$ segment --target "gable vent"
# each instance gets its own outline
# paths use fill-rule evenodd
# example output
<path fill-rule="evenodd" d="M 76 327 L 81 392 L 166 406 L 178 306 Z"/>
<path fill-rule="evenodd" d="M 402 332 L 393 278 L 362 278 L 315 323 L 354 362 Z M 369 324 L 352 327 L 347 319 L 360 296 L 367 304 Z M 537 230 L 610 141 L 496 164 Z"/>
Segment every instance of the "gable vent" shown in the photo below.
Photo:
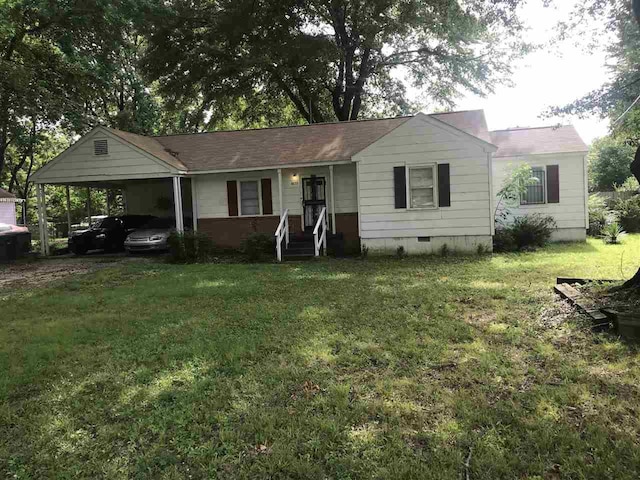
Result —
<path fill-rule="evenodd" d="M 108 153 L 108 144 L 106 139 L 102 140 L 94 140 L 94 155 L 107 155 Z"/>

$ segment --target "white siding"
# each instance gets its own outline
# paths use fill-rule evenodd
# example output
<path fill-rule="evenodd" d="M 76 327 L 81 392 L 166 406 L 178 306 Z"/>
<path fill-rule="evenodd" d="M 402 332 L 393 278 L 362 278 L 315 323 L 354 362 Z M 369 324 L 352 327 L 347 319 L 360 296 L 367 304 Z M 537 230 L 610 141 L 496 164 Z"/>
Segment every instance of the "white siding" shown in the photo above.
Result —
<path fill-rule="evenodd" d="M 521 215 L 537 213 L 552 216 L 556 221 L 559 230 L 564 229 L 584 229 L 588 226 L 586 201 L 587 197 L 587 187 L 585 183 L 586 167 L 586 156 L 582 154 L 562 154 L 499 158 L 493 158 L 493 187 L 496 194 L 495 205 L 497 201 L 497 192 L 501 189 L 505 179 L 513 167 L 526 162 L 533 167 L 545 167 L 549 165 L 559 165 L 560 202 L 553 204 L 525 205 L 518 206 L 509 209 L 512 217 Z M 557 239 L 566 239 L 561 233 L 557 233 Z"/>
<path fill-rule="evenodd" d="M 69 149 L 61 154 L 53 163 L 44 167 L 37 174 L 37 181 L 41 183 L 68 183 L 142 178 L 165 177 L 171 175 L 171 168 L 118 138 L 103 131 L 98 130 L 82 138 Z M 106 139 L 108 143 L 108 155 L 94 155 L 94 140 L 102 140 Z"/>
<path fill-rule="evenodd" d="M 359 162 L 358 178 L 360 183 L 360 221 L 361 237 L 367 244 L 366 239 L 392 239 L 394 244 L 404 245 L 404 239 L 416 239 L 420 237 L 445 237 L 474 236 L 483 237 L 483 243 L 491 233 L 489 162 L 487 153 L 482 146 L 434 121 L 428 122 L 416 117 L 373 144 L 353 158 Z M 451 206 L 432 209 L 395 209 L 393 168 L 399 166 L 427 165 L 447 162 L 450 166 Z M 369 242 L 378 247 L 382 242 Z"/>
<path fill-rule="evenodd" d="M 196 181 L 197 208 L 199 218 L 217 218 L 228 217 L 227 182 L 231 180 L 238 181 L 245 181 L 254 180 L 259 182 L 264 178 L 270 178 L 272 189 L 272 211 L 277 215 L 279 211 L 277 183 L 277 171 L 273 170 L 259 171 L 199 175 L 192 176 L 192 181 Z"/>
<path fill-rule="evenodd" d="M 16 225 L 16 204 L 12 202 L 0 202 L 0 223 L 3 223 L 12 225 Z"/>
<path fill-rule="evenodd" d="M 272 190 L 272 208 L 275 215 L 279 215 L 279 191 L 277 170 L 265 170 L 261 171 L 197 175 L 193 177 L 197 183 L 196 192 L 199 218 L 213 218 L 228 217 L 227 190 L 227 180 L 259 180 L 263 178 L 270 178 Z M 329 212 L 331 207 L 330 183 L 329 170 L 328 166 L 282 170 L 283 190 L 283 209 L 289 209 L 289 215 L 302 215 L 302 183 L 301 179 L 313 175 L 326 178 L 326 201 Z M 334 191 L 336 206 L 336 213 L 352 213 L 357 212 L 356 171 L 355 165 L 334 165 Z M 293 174 L 297 174 L 297 181 L 295 185 L 292 180 Z"/>

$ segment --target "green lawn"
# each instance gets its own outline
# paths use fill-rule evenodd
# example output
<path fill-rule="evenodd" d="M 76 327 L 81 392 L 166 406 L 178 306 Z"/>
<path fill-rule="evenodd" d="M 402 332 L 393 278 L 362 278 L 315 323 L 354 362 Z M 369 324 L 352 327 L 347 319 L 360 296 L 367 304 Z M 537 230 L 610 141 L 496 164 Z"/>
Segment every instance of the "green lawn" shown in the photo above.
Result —
<path fill-rule="evenodd" d="M 598 240 L 580 245 L 556 245 L 536 253 L 487 257 L 333 260 L 296 264 L 174 266 L 165 264 L 135 263 L 111 267 L 43 289 L 0 294 L 0 317 L 0 476 L 10 478 L 380 478 L 488 479 L 507 478 L 638 478 L 640 471 L 640 353 L 610 335 L 592 335 L 579 318 L 558 322 L 551 288 L 557 275 L 621 278 L 631 275 L 640 261 L 640 236 L 629 236 L 623 246 L 606 246 Z"/>

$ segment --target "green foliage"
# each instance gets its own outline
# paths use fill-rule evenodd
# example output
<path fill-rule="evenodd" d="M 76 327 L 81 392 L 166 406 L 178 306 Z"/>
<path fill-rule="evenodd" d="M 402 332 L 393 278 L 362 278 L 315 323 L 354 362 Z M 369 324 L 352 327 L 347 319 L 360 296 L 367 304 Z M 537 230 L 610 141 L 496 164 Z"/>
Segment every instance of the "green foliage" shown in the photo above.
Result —
<path fill-rule="evenodd" d="M 548 242 L 557 225 L 553 217 L 536 214 L 515 217 L 512 224 L 502 226 L 496 230 L 494 238 L 494 250 L 498 252 L 529 250 L 545 246 Z"/>
<path fill-rule="evenodd" d="M 588 232 L 589 236 L 599 236 L 602 234 L 602 230 L 607 222 L 609 214 L 604 199 L 596 195 L 590 195 L 588 202 L 589 225 Z"/>
<path fill-rule="evenodd" d="M 640 232 L 640 195 L 636 195 L 626 200 L 621 200 L 615 203 L 614 208 L 624 229 L 628 232 Z"/>
<path fill-rule="evenodd" d="M 547 114 L 551 116 L 574 115 L 578 116 L 593 115 L 613 121 L 617 120 L 640 94 L 640 84 L 638 80 L 638 65 L 640 65 L 640 30 L 632 12 L 631 1 L 621 0 L 587 0 L 578 3 L 571 21 L 561 25 L 560 38 L 574 38 L 588 47 L 606 41 L 607 57 L 607 68 L 610 78 L 604 85 L 569 104 L 548 109 Z M 619 121 L 613 127 L 614 135 L 619 139 L 637 138 L 640 131 L 640 109 L 634 107 Z"/>
<path fill-rule="evenodd" d="M 614 190 L 619 193 L 640 193 L 640 182 L 633 176 L 629 176 L 622 184 L 614 186 Z"/>
<path fill-rule="evenodd" d="M 537 178 L 533 176 L 532 168 L 528 163 L 523 163 L 514 167 L 513 166 L 504 180 L 501 189 L 497 192 L 498 201 L 495 208 L 494 217 L 495 222 L 499 224 L 504 224 L 507 220 L 510 213 L 510 209 L 519 205 L 522 195 L 526 193 L 527 187 L 533 185 L 538 182 Z"/>
<path fill-rule="evenodd" d="M 623 141 L 619 139 L 608 136 L 594 141 L 589 152 L 589 185 L 590 191 L 612 191 L 616 185 L 623 184 L 631 174 L 630 166 L 635 154 L 635 148 L 627 144 Z"/>
<path fill-rule="evenodd" d="M 421 102 L 450 107 L 463 90 L 479 94 L 489 92 L 510 73 L 513 59 L 527 51 L 520 34 L 522 27 L 516 15 L 517 0 L 490 2 L 470 0 L 463 7 L 458 0 L 349 0 L 338 2 L 327 0 L 262 2 L 258 5 L 252 0 L 225 2 L 203 0 L 199 2 L 173 1 L 164 3 L 152 10 L 142 26 L 150 44 L 143 63 L 150 78 L 159 79 L 162 94 L 178 109 L 190 108 L 196 117 L 195 123 L 205 121 L 204 112 L 213 112 L 213 119 L 222 119 L 242 106 L 246 121 L 264 120 L 275 125 L 283 120 L 284 105 L 295 108 L 298 121 L 350 120 L 360 116 L 393 115 L 414 111 L 419 108 L 408 101 L 405 83 L 398 79 L 399 71 L 425 95 Z"/>
<path fill-rule="evenodd" d="M 621 225 L 617 222 L 611 222 L 606 225 L 603 229 L 603 235 L 605 243 L 610 244 L 619 244 L 621 239 L 626 233 Z"/>
<path fill-rule="evenodd" d="M 169 261 L 173 263 L 189 264 L 192 263 L 205 263 L 211 260 L 214 253 L 214 246 L 212 240 L 204 234 L 199 232 L 183 232 L 185 233 L 172 232 L 168 239 L 169 253 Z"/>
<path fill-rule="evenodd" d="M 249 261 L 254 262 L 269 260 L 273 260 L 275 257 L 275 241 L 272 236 L 264 233 L 251 232 L 243 242 L 242 251 L 247 257 Z"/>

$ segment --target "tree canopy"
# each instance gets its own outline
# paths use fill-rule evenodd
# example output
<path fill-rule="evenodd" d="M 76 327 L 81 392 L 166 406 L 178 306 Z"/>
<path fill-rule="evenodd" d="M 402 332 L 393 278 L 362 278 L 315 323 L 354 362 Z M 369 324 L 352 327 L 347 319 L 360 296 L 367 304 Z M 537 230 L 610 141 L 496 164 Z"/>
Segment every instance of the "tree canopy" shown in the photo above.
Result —
<path fill-rule="evenodd" d="M 101 124 L 143 134 L 183 133 L 218 128 L 239 128 L 351 119 L 409 113 L 423 107 L 451 107 L 460 93 L 487 93 L 509 77 L 511 60 L 527 51 L 516 9 L 524 0 L 172 0 L 66 0 L 0 0 L 0 186 L 31 199 L 30 174 L 92 127 Z M 413 100 L 407 92 L 410 85 L 422 92 L 422 97 Z"/>
<path fill-rule="evenodd" d="M 449 107 L 462 91 L 482 94 L 491 91 L 496 84 L 509 76 L 511 60 L 527 50 L 518 36 L 522 27 L 516 15 L 517 0 L 473 1 L 443 0 L 292 0 L 170 0 L 151 12 L 146 32 L 149 44 L 144 60 L 145 71 L 159 82 L 162 94 L 176 107 L 198 104 L 197 112 L 218 112 L 223 116 L 236 109 L 240 100 L 247 103 L 246 116 L 250 121 L 260 116 L 278 122 L 282 105 L 293 104 L 300 121 L 315 122 L 356 119 L 363 114 L 368 116 L 401 114 L 416 110 L 407 95 L 407 82 L 424 93 L 422 102 Z"/>
<path fill-rule="evenodd" d="M 593 142 L 589 154 L 589 184 L 590 190 L 599 191 L 611 191 L 618 185 L 622 185 L 631 176 L 630 165 L 634 158 L 635 148 L 621 140 L 616 138 L 607 136 Z"/>
<path fill-rule="evenodd" d="M 572 23 L 562 25 L 562 35 L 577 35 L 585 40 L 588 45 L 594 42 L 605 42 L 611 79 L 599 88 L 568 104 L 551 108 L 547 113 L 551 115 L 575 115 L 581 117 L 595 115 L 611 121 L 612 132 L 615 136 L 636 138 L 640 129 L 640 109 L 631 109 L 620 119 L 622 115 L 640 94 L 640 74 L 637 69 L 640 64 L 640 31 L 632 10 L 632 2 L 624 0 L 588 0 L 580 5 L 574 13 Z M 598 32 L 580 30 L 585 18 L 595 19 L 604 26 Z"/>

